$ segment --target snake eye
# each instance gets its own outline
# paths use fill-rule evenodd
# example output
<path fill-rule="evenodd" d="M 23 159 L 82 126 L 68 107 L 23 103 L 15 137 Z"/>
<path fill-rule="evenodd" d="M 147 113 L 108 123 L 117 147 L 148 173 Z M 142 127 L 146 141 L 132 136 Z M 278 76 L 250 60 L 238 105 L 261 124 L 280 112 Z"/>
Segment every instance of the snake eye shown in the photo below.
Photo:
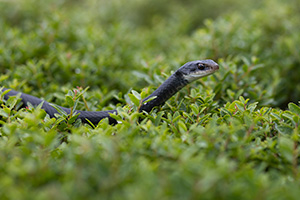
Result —
<path fill-rule="evenodd" d="M 197 66 L 199 70 L 204 70 L 205 69 L 205 65 L 200 63 L 198 63 Z"/>

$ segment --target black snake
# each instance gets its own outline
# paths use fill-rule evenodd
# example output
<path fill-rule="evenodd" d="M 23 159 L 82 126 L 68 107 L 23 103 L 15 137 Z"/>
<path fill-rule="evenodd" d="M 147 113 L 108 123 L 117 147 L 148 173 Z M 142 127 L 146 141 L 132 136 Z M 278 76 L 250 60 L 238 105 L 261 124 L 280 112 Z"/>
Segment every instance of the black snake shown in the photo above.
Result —
<path fill-rule="evenodd" d="M 212 60 L 199 60 L 193 61 L 187 63 L 182 66 L 173 74 L 161 85 L 150 95 L 141 102 L 144 102 L 150 98 L 155 96 L 155 98 L 145 103 L 143 103 L 139 110 L 141 112 L 143 111 L 150 112 L 154 107 L 162 105 L 171 97 L 181 89 L 185 86 L 191 82 L 200 78 L 211 74 L 218 70 L 219 68 L 218 64 Z M 102 118 L 108 118 L 110 124 L 115 124 L 118 122 L 110 116 L 110 113 L 118 114 L 116 110 L 100 111 L 86 111 L 76 110 L 77 113 L 80 113 L 77 119 L 81 119 L 83 123 L 88 123 L 89 120 L 93 125 L 97 125 Z M 29 103 L 34 106 L 36 106 L 42 103 L 42 107 L 51 118 L 55 117 L 54 113 L 59 113 L 56 109 L 47 102 L 43 100 L 33 96 L 23 93 L 22 92 L 20 97 L 24 107 L 26 107 Z M 21 92 L 11 90 L 3 96 L 6 101 L 10 96 L 15 96 Z M 70 109 L 68 108 L 58 106 L 68 114 L 70 114 Z M 3 88 L 2 91 L 8 90 L 7 88 Z"/>

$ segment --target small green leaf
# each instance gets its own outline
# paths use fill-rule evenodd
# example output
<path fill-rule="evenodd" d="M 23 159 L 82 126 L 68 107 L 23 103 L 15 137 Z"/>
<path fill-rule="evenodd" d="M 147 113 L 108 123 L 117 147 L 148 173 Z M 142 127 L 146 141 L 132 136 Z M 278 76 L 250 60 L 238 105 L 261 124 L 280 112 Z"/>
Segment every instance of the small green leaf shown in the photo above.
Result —
<path fill-rule="evenodd" d="M 279 150 L 284 158 L 291 163 L 293 162 L 293 148 L 294 144 L 293 140 L 292 140 L 289 138 L 284 137 L 280 137 L 279 140 Z"/>
<path fill-rule="evenodd" d="M 73 107 L 72 108 L 72 113 L 75 113 L 76 112 L 76 108 L 79 102 L 79 98 L 77 100 L 76 98 L 76 102 L 75 100 Z"/>
<path fill-rule="evenodd" d="M 221 112 L 228 114 L 230 116 L 232 116 L 232 113 L 228 110 L 225 108 L 221 108 Z"/>
<path fill-rule="evenodd" d="M 190 106 L 191 110 L 192 108 L 193 114 L 197 116 L 199 112 L 199 107 L 195 104 L 191 104 Z"/>
<path fill-rule="evenodd" d="M 67 103 L 69 107 L 73 107 L 74 105 L 74 101 L 72 97 L 68 95 L 67 94 L 65 98 Z"/>
<path fill-rule="evenodd" d="M 277 114 L 273 112 L 271 112 L 271 116 L 275 117 L 277 120 L 281 120 L 281 117 Z"/>
<path fill-rule="evenodd" d="M 235 104 L 240 111 L 245 111 L 244 106 L 241 102 L 237 101 L 236 100 L 236 104 Z"/>
<path fill-rule="evenodd" d="M 147 97 L 147 94 L 144 89 L 140 94 L 142 100 L 143 99 Z"/>
<path fill-rule="evenodd" d="M 239 96 L 239 100 L 243 103 L 241 104 L 246 104 L 246 102 L 243 96 Z"/>
<path fill-rule="evenodd" d="M 86 120 L 90 126 L 94 129 L 97 128 L 95 126 L 90 120 L 86 119 Z"/>
<path fill-rule="evenodd" d="M 193 88 L 191 91 L 190 95 L 192 98 L 196 98 L 198 94 L 197 93 L 195 89 Z"/>
<path fill-rule="evenodd" d="M 21 93 L 20 93 L 16 96 L 10 96 L 7 101 L 6 104 L 10 106 L 8 107 L 14 108 L 18 101 L 19 98 L 20 100 Z"/>
<path fill-rule="evenodd" d="M 10 89 L 8 89 L 2 92 L 2 96 L 3 96 L 12 90 Z M 1 88 L 0 90 L 1 92 L 3 88 Z"/>
<path fill-rule="evenodd" d="M 181 121 L 178 121 L 178 125 L 181 132 L 184 133 L 182 132 L 187 132 L 187 128 L 185 124 Z"/>
<path fill-rule="evenodd" d="M 153 96 L 143 102 L 144 103 L 150 102 L 151 101 L 157 98 L 157 96 Z"/>
<path fill-rule="evenodd" d="M 121 116 L 116 114 L 117 113 L 112 113 L 108 114 L 111 115 L 109 116 L 116 120 L 118 121 L 122 121 L 123 120 Z"/>
<path fill-rule="evenodd" d="M 267 111 L 262 115 L 266 116 L 272 109 L 271 107 L 267 109 Z"/>
<path fill-rule="evenodd" d="M 174 123 L 178 121 L 178 120 L 183 116 L 179 115 L 173 119 L 172 122 Z"/>
<path fill-rule="evenodd" d="M 141 100 L 141 96 L 137 91 L 133 90 L 131 91 L 132 93 L 136 98 L 137 99 L 140 101 Z"/>
<path fill-rule="evenodd" d="M 278 132 L 282 134 L 291 134 L 293 132 L 293 128 L 291 126 L 287 125 L 281 125 L 277 126 L 277 124 L 275 127 Z"/>
<path fill-rule="evenodd" d="M 81 113 L 74 113 L 73 117 L 72 115 L 71 117 L 68 121 L 69 124 L 73 124 L 80 114 Z"/>
<path fill-rule="evenodd" d="M 42 101 L 37 107 L 36 105 L 36 109 L 42 109 L 42 107 L 44 103 L 44 101 Z"/>
<path fill-rule="evenodd" d="M 289 110 L 294 113 L 300 116 L 300 107 L 293 103 L 289 103 L 288 106 Z"/>
<path fill-rule="evenodd" d="M 128 94 L 129 97 L 132 103 L 133 101 L 134 105 L 138 107 L 140 103 L 139 99 L 135 98 L 137 97 L 132 94 Z"/>
<path fill-rule="evenodd" d="M 55 108 L 58 112 L 60 114 L 64 116 L 65 119 L 67 117 L 67 113 L 59 106 L 55 104 L 50 103 L 51 106 Z"/>
<path fill-rule="evenodd" d="M 9 116 L 9 112 L 8 114 L 4 109 L 0 109 L 0 116 L 7 118 Z"/>
<path fill-rule="evenodd" d="M 250 110 L 250 112 L 253 112 L 257 106 L 258 102 L 255 102 L 253 103 L 248 106 L 248 110 Z"/>
<path fill-rule="evenodd" d="M 165 112 L 159 112 L 155 119 L 155 123 L 154 121 L 155 126 L 158 126 L 161 120 L 162 116 L 164 113 Z"/>
<path fill-rule="evenodd" d="M 289 111 L 285 111 L 282 115 L 283 117 L 287 118 L 293 122 L 294 122 L 294 117 L 293 119 L 294 115 L 293 113 Z"/>
<path fill-rule="evenodd" d="M 1 82 L 9 78 L 9 75 L 1 75 L 0 78 L 0 82 Z"/>

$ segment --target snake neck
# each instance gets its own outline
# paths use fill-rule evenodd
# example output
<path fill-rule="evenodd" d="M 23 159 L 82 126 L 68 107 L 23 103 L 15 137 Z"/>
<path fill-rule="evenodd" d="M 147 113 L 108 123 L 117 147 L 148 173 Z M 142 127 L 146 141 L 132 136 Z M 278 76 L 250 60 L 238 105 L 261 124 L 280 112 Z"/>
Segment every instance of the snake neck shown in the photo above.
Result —
<path fill-rule="evenodd" d="M 143 98 L 143 102 L 144 102 L 150 98 L 156 96 L 156 98 L 150 101 L 145 103 L 140 107 L 139 111 L 141 112 L 143 111 L 150 112 L 154 107 L 162 105 L 170 98 L 181 89 L 189 83 L 186 79 L 184 79 L 182 74 L 180 72 L 176 72 L 173 74 L 161 85 L 150 95 L 144 99 Z"/>

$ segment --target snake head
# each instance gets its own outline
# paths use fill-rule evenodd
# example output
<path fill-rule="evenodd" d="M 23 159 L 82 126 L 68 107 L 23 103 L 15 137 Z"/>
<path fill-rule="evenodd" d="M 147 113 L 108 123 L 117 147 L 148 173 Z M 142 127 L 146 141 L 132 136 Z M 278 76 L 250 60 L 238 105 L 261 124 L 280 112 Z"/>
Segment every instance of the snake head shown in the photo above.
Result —
<path fill-rule="evenodd" d="M 181 67 L 176 71 L 176 74 L 180 74 L 184 77 L 183 78 L 189 82 L 191 82 L 203 77 L 207 76 L 213 73 L 219 69 L 219 65 L 215 62 L 213 60 L 207 59 L 209 60 L 200 60 L 188 62 Z"/>

